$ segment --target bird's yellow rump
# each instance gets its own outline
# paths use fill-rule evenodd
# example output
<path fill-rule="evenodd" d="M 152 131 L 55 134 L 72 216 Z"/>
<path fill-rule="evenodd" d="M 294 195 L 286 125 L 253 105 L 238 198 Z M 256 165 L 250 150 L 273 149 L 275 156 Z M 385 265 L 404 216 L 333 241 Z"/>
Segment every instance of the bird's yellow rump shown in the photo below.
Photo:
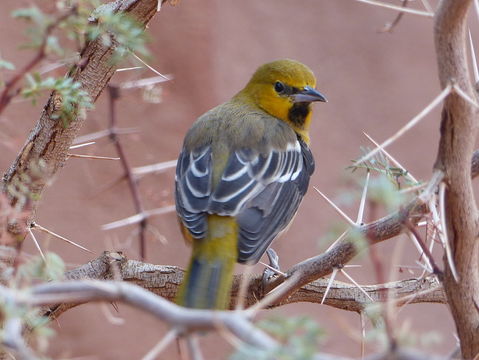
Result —
<path fill-rule="evenodd" d="M 310 177 L 314 170 L 314 161 L 309 148 L 309 129 L 311 121 L 311 102 L 326 101 L 325 97 L 315 89 L 316 79 L 311 70 L 303 64 L 293 60 L 286 59 L 267 63 L 258 68 L 246 86 L 229 101 L 212 109 L 197 119 L 186 135 L 177 165 L 175 196 L 177 212 L 183 235 L 193 248 L 190 263 L 182 285 L 177 296 L 177 303 L 188 307 L 211 309 L 224 309 L 228 307 L 235 262 L 251 264 L 257 263 L 272 241 L 292 220 L 308 187 Z"/>

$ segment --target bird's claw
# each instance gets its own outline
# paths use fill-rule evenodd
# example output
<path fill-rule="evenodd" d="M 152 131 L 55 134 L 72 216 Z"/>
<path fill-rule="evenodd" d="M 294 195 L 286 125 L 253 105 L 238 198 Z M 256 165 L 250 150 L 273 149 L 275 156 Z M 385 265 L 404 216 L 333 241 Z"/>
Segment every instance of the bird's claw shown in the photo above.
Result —
<path fill-rule="evenodd" d="M 264 285 L 268 283 L 274 278 L 281 274 L 279 263 L 279 257 L 275 251 L 271 248 L 269 248 L 266 252 L 269 262 L 269 267 L 266 267 L 263 273 L 263 283 Z"/>

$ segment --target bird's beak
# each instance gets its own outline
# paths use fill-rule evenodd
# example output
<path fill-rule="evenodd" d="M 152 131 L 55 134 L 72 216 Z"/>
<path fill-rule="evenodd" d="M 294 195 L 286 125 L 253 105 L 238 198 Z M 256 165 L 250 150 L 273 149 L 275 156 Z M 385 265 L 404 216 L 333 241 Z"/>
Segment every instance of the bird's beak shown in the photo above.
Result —
<path fill-rule="evenodd" d="M 295 102 L 315 102 L 313 101 L 327 102 L 327 100 L 325 96 L 315 89 L 311 87 L 307 86 L 304 87 L 304 88 L 297 93 L 296 94 L 292 95 L 294 103 Z"/>

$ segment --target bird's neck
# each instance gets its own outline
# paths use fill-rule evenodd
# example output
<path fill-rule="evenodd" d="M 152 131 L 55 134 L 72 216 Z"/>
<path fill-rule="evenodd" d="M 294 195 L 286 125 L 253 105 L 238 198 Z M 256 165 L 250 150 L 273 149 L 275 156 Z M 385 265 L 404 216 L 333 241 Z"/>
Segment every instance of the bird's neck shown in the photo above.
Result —
<path fill-rule="evenodd" d="M 312 116 L 311 105 L 310 103 L 294 103 L 288 112 L 286 120 L 284 119 L 303 140 L 308 146 L 310 141 L 309 136 L 309 129 L 311 121 Z"/>
<path fill-rule="evenodd" d="M 312 115 L 311 103 L 298 103 L 286 102 L 274 97 L 262 96 L 263 92 L 248 91 L 248 87 L 235 96 L 232 101 L 242 104 L 248 104 L 254 107 L 258 107 L 270 115 L 287 123 L 305 143 L 309 145 L 310 141 L 309 135 L 309 131 Z"/>

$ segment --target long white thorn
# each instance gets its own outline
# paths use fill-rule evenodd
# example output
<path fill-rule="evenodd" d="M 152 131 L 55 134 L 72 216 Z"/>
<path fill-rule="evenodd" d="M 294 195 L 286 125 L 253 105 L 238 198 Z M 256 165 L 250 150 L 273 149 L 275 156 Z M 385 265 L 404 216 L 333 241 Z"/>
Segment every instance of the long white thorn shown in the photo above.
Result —
<path fill-rule="evenodd" d="M 84 143 L 81 144 L 73 145 L 69 147 L 70 150 L 79 148 L 87 146 L 94 144 L 96 143 L 93 141 Z"/>
<path fill-rule="evenodd" d="M 350 225 L 356 227 L 356 223 L 350 218 L 332 201 L 317 188 L 315 187 L 313 187 L 336 211 L 339 215 L 345 219 Z"/>
<path fill-rule="evenodd" d="M 454 91 L 473 106 L 477 108 L 479 107 L 479 105 L 465 92 L 456 84 L 454 84 L 453 87 Z"/>
<path fill-rule="evenodd" d="M 169 77 L 164 75 L 158 71 L 148 64 L 134 53 L 132 53 L 133 57 L 137 59 L 139 61 L 149 69 L 156 74 L 162 77 L 166 80 L 171 80 L 172 77 Z"/>
<path fill-rule="evenodd" d="M 119 220 L 106 224 L 101 226 L 102 230 L 110 230 L 121 227 L 138 223 L 144 219 L 153 216 L 157 215 L 161 215 L 175 211 L 176 207 L 172 205 L 173 206 L 168 206 L 161 208 L 151 210 L 147 210 L 141 213 Z"/>
<path fill-rule="evenodd" d="M 30 227 L 28 227 L 28 231 L 32 239 L 40 254 L 44 262 L 46 263 L 46 259 L 44 254 L 37 240 Z"/>
<path fill-rule="evenodd" d="M 428 12 L 433 13 L 434 11 L 428 0 L 421 0 L 424 7 Z"/>
<path fill-rule="evenodd" d="M 116 72 L 121 72 L 134 70 L 141 69 L 144 67 L 142 66 L 133 66 L 135 67 L 121 68 L 116 70 Z"/>
<path fill-rule="evenodd" d="M 191 355 L 191 360 L 204 360 L 203 354 L 202 354 L 198 339 L 195 335 L 196 334 L 189 334 L 186 339 L 190 355 Z"/>
<path fill-rule="evenodd" d="M 275 268 L 268 264 L 261 261 L 257 262 L 262 265 L 272 271 L 281 276 L 287 277 L 287 274 L 283 272 L 278 269 Z"/>
<path fill-rule="evenodd" d="M 385 141 L 375 149 L 365 155 L 354 163 L 354 165 L 358 165 L 368 160 L 377 153 L 394 142 L 405 133 L 412 128 L 439 104 L 440 104 L 447 95 L 451 92 L 452 86 L 448 84 L 442 91 L 434 100 L 430 103 L 417 115 L 412 119 L 404 126 L 400 129 L 392 136 Z"/>
<path fill-rule="evenodd" d="M 162 351 L 176 338 L 178 333 L 176 329 L 171 329 L 146 355 L 141 359 L 144 360 L 155 360 Z"/>
<path fill-rule="evenodd" d="M 374 303 L 374 301 L 370 295 L 354 280 L 351 276 L 344 271 L 344 269 L 340 269 L 341 273 L 346 277 L 362 292 Z"/>
<path fill-rule="evenodd" d="M 272 290 L 261 300 L 245 310 L 244 311 L 249 318 L 253 317 L 259 310 L 266 308 L 273 303 L 287 292 L 295 282 L 299 279 L 300 275 L 297 273 L 294 274 L 288 279 Z"/>
<path fill-rule="evenodd" d="M 345 231 L 327 248 L 325 252 L 327 252 L 329 251 L 339 242 L 349 233 L 349 229 Z"/>
<path fill-rule="evenodd" d="M 325 292 L 322 299 L 321 304 L 323 304 L 329 292 L 331 286 L 334 281 L 335 277 L 337 274 L 339 270 L 338 268 L 334 268 L 330 278 L 327 285 Z"/>
<path fill-rule="evenodd" d="M 36 223 L 32 223 L 32 228 L 41 231 L 50 235 L 54 237 L 62 240 L 68 243 L 69 244 L 79 248 L 85 251 L 93 254 L 94 253 L 90 250 L 66 238 L 58 234 L 57 234 L 50 230 L 45 228 L 40 225 Z"/>
<path fill-rule="evenodd" d="M 363 220 L 365 205 L 367 196 L 367 192 L 370 178 L 370 172 L 368 169 L 367 173 L 363 190 L 362 195 L 360 200 L 360 204 L 357 217 L 356 224 L 360 226 L 363 222 Z"/>
<path fill-rule="evenodd" d="M 451 250 L 448 236 L 446 222 L 445 199 L 446 184 L 442 181 L 439 186 L 439 195 L 440 215 L 445 244 L 446 258 L 447 256 L 449 266 L 455 281 L 458 282 L 459 280 Z"/>
<path fill-rule="evenodd" d="M 96 140 L 109 136 L 111 133 L 110 129 L 106 129 L 97 132 L 91 133 L 77 137 L 74 141 L 74 144 L 82 143 L 87 141 Z M 136 133 L 140 131 L 136 128 L 115 128 L 115 133 L 119 135 Z"/>
<path fill-rule="evenodd" d="M 473 68 L 474 78 L 476 83 L 479 82 L 479 72 L 476 55 L 471 33 L 470 28 L 468 31 L 469 35 L 469 39 L 471 55 L 472 62 Z M 475 4 L 477 1 L 478 0 L 475 0 Z"/>
<path fill-rule="evenodd" d="M 365 312 L 361 311 L 360 314 L 361 333 L 361 359 L 363 359 L 365 354 L 365 350 L 366 334 L 366 325 L 364 313 Z"/>
<path fill-rule="evenodd" d="M 356 1 L 376 6 L 390 9 L 398 11 L 427 17 L 433 17 L 434 14 L 431 12 L 424 11 L 412 9 L 410 8 L 398 6 L 390 4 L 372 0 L 356 0 Z"/>
<path fill-rule="evenodd" d="M 384 155 L 388 157 L 395 166 L 399 168 L 407 174 L 406 176 L 416 183 L 418 183 L 417 179 L 408 171 L 391 155 L 384 149 L 381 149 L 381 151 Z M 380 144 L 375 141 L 371 136 L 364 132 L 363 133 L 367 139 L 371 141 L 375 146 L 379 148 Z"/>
<path fill-rule="evenodd" d="M 413 233 L 410 232 L 408 233 L 409 237 L 415 246 L 418 251 L 421 258 L 424 258 L 425 264 L 426 267 L 428 272 L 431 273 L 433 272 L 431 264 L 429 259 L 425 254 L 416 237 Z"/>
<path fill-rule="evenodd" d="M 146 87 L 171 80 L 174 77 L 171 75 L 161 75 L 163 76 L 158 76 L 140 79 L 139 80 L 127 81 L 120 84 L 120 88 L 125 89 L 133 89 L 137 88 Z"/>
<path fill-rule="evenodd" d="M 176 167 L 177 161 L 178 160 L 170 160 L 172 161 L 167 161 L 149 165 L 138 167 L 132 169 L 132 173 L 136 175 L 144 175 L 146 174 L 160 172 L 168 170 L 168 169 Z"/>
<path fill-rule="evenodd" d="M 103 160 L 114 160 L 112 161 L 120 160 L 120 158 L 118 157 L 113 157 L 97 156 L 93 155 L 75 154 L 70 154 L 70 153 L 66 155 L 70 158 L 80 158 L 84 159 Z"/>

